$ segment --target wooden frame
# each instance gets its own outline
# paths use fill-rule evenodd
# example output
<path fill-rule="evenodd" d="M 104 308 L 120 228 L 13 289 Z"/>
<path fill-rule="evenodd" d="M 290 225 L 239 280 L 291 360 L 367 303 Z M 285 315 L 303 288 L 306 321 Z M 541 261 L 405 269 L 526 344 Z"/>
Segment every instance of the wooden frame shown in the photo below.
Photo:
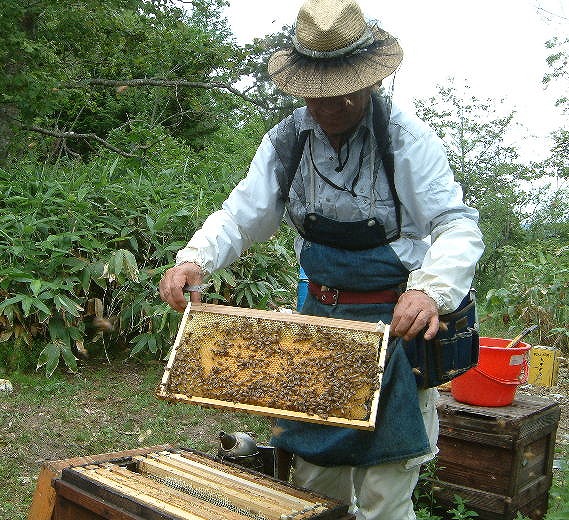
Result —
<path fill-rule="evenodd" d="M 354 516 L 348 513 L 349 505 L 325 496 L 195 450 L 173 448 L 170 444 L 91 456 L 46 462 L 34 496 L 34 502 L 28 516 L 28 520 L 231 520 L 237 520 L 257 516 L 271 520 L 322 519 L 355 520 Z"/>
<path fill-rule="evenodd" d="M 156 393 L 157 397 L 170 401 L 181 402 L 203 406 L 238 411 L 272 417 L 367 430 L 374 430 L 381 387 L 381 380 L 386 361 L 387 347 L 389 336 L 389 326 L 382 323 L 373 323 L 276 312 L 207 304 L 193 304 L 189 303 L 184 313 L 163 377 Z M 365 420 L 353 419 L 335 416 L 325 417 L 296 411 L 244 403 L 225 401 L 207 397 L 168 392 L 168 385 L 171 372 L 191 312 L 205 312 L 229 316 L 257 318 L 292 324 L 311 325 L 378 334 L 382 339 L 379 349 L 379 387 L 374 392 L 371 400 L 369 417 Z"/>
<path fill-rule="evenodd" d="M 57 494 L 53 486 L 53 481 L 61 476 L 63 470 L 70 467 L 88 464 L 93 464 L 122 458 L 135 456 L 173 448 L 169 443 L 119 452 L 113 452 L 84 457 L 77 457 L 66 459 L 44 462 L 42 466 L 27 518 L 29 520 L 52 520 Z"/>

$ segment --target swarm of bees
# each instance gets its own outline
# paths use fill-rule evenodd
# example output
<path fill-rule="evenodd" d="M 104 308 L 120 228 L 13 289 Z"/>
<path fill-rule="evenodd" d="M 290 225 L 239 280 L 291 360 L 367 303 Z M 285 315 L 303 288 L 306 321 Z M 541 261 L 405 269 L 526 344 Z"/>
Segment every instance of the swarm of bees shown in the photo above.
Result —
<path fill-rule="evenodd" d="M 205 313 L 190 317 L 183 332 L 170 372 L 167 388 L 168 392 L 179 395 L 205 397 L 222 401 L 254 405 L 315 415 L 325 419 L 331 416 L 359 420 L 369 418 L 371 399 L 379 386 L 380 370 L 378 363 L 378 335 L 370 332 L 347 330 L 323 326 L 281 322 L 249 317 L 223 316 Z"/>

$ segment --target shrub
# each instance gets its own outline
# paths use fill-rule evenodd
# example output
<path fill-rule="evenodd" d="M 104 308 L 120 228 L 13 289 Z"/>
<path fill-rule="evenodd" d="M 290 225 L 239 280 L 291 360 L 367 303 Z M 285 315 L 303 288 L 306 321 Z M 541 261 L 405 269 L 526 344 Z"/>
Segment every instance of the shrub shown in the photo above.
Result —
<path fill-rule="evenodd" d="M 195 152 L 163 134 L 154 160 L 141 164 L 132 159 L 102 155 L 88 164 L 72 161 L 43 166 L 31 163 L 0 171 L 2 193 L 0 227 L 0 340 L 4 348 L 0 359 L 7 364 L 24 364 L 26 350 L 35 355 L 41 345 L 37 367 L 44 366 L 49 376 L 62 360 L 73 371 L 76 367 L 76 355 L 100 345 L 108 357 L 108 345 L 130 348 L 130 355 L 145 354 L 164 357 L 172 343 L 181 317 L 159 299 L 157 288 L 163 272 L 173 264 L 175 252 L 182 247 L 208 214 L 217 209 L 241 175 L 255 146 L 256 132 L 252 131 L 228 138 L 230 128 L 219 133 L 208 148 Z M 209 299 L 217 298 L 236 305 L 274 307 L 292 300 L 294 264 L 288 234 L 253 249 L 238 262 L 215 275 Z"/>
<path fill-rule="evenodd" d="M 569 353 L 569 247 L 553 240 L 549 241 L 535 241 L 524 247 L 516 248 L 509 246 L 504 248 L 504 258 L 509 259 L 504 269 L 506 278 L 502 287 L 489 290 L 486 299 L 486 310 L 491 320 L 518 332 L 523 327 L 536 323 L 540 327 L 536 333 L 536 341 L 540 344 L 561 348 L 565 353 Z"/>

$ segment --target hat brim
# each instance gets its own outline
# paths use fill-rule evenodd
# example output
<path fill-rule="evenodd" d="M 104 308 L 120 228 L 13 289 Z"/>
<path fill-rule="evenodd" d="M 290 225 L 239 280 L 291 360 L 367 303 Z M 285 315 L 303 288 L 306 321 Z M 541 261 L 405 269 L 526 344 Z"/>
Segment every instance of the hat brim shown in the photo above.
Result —
<path fill-rule="evenodd" d="M 364 50 L 341 58 L 325 59 L 310 58 L 302 55 L 294 49 L 281 50 L 274 53 L 268 61 L 268 71 L 271 78 L 279 89 L 291 95 L 306 98 L 332 97 L 349 94 L 374 85 L 390 75 L 398 68 L 403 56 L 403 51 L 396 39 L 388 33 L 374 26 L 373 31 L 375 43 Z"/>

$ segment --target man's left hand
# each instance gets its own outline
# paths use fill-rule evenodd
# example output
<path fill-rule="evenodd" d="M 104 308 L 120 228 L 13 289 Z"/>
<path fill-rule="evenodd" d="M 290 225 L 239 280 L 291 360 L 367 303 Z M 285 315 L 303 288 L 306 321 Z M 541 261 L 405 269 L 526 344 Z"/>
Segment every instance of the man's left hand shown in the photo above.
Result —
<path fill-rule="evenodd" d="M 439 318 L 438 309 L 435 301 L 422 291 L 414 290 L 408 290 L 401 295 L 395 307 L 390 331 L 393 335 L 401 337 L 407 341 L 411 340 L 427 327 L 427 329 L 424 335 L 425 340 L 430 340 L 435 336 L 439 328 Z"/>

